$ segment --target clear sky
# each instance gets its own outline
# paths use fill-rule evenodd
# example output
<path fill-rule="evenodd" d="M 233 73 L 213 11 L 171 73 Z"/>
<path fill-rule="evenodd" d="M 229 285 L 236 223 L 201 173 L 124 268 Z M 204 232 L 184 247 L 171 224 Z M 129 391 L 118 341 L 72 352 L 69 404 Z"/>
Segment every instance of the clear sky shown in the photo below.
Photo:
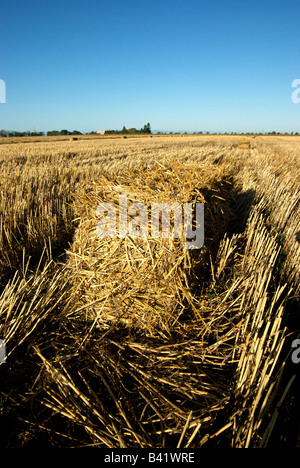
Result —
<path fill-rule="evenodd" d="M 0 0 L 0 78 L 6 82 L 6 104 L 0 104 L 0 129 L 24 131 L 75 130 L 85 132 L 102 129 L 140 128 L 149 121 L 153 130 L 172 131 L 249 132 L 264 131 L 300 132 L 300 105 L 292 102 L 292 81 L 300 78 L 300 0 L 222 0 L 89 0 L 85 1 Z"/>

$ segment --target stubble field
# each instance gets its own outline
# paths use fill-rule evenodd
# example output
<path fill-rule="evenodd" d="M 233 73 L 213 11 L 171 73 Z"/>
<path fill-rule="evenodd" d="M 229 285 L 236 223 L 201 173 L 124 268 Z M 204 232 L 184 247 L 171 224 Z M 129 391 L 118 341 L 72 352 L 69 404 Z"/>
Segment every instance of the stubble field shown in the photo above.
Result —
<path fill-rule="evenodd" d="M 6 345 L 6 362 L 0 365 L 0 439 L 2 448 L 62 448 L 83 447 L 108 448 L 299 447 L 299 365 L 292 358 L 292 343 L 299 337 L 300 191 L 300 137 L 268 136 L 247 137 L 212 135 L 154 135 L 150 136 L 80 138 L 0 139 L 0 337 Z M 133 239 L 129 236 L 100 240 L 96 234 L 96 206 L 102 202 L 116 203 L 121 190 L 130 200 L 148 204 L 153 201 L 205 203 L 204 247 L 190 252 L 178 239 Z"/>

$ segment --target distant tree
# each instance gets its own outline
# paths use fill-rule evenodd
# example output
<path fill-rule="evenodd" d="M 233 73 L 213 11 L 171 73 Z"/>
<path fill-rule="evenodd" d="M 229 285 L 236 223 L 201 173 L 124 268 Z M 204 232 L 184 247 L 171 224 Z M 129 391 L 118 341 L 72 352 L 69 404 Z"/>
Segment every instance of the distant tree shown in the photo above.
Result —
<path fill-rule="evenodd" d="M 151 132 L 151 127 L 150 123 L 147 123 L 147 125 L 146 123 L 141 131 L 144 133 L 150 134 Z"/>

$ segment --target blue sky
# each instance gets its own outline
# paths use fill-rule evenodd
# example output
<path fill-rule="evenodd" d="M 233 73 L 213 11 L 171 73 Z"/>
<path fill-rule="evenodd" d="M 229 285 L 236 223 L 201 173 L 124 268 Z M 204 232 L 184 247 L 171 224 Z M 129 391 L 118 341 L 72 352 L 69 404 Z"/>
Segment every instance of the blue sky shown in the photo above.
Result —
<path fill-rule="evenodd" d="M 100 129 L 140 128 L 149 121 L 153 130 L 178 131 L 240 132 L 245 131 L 300 131 L 300 105 L 292 102 L 292 81 L 300 78 L 300 0 L 265 1 L 173 0 L 134 1 L 94 0 L 90 1 L 0 0 L 0 78 L 6 82 L 6 104 L 0 104 L 0 129 L 41 131 L 66 129 L 87 132 Z"/>

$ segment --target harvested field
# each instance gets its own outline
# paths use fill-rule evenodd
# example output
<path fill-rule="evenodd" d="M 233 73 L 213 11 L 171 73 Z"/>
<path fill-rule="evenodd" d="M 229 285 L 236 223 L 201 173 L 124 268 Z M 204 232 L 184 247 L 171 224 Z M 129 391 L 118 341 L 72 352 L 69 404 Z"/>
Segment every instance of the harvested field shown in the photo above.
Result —
<path fill-rule="evenodd" d="M 0 366 L 0 420 L 1 446 L 5 448 L 71 448 L 75 447 L 118 448 L 299 447 L 299 365 L 291 360 L 292 344 L 299 334 L 299 316 L 300 212 L 299 207 L 300 141 L 298 137 L 261 137 L 242 139 L 238 136 L 155 135 L 151 137 L 55 139 L 0 141 L 0 162 L 2 174 L 0 182 L 0 272 L 1 284 L 0 307 L 0 338 L 5 342 L 7 358 Z M 104 202 L 117 207 L 120 195 L 126 195 L 128 204 L 139 203 L 148 207 L 154 203 L 204 203 L 204 246 L 200 249 L 187 249 L 184 238 L 145 235 L 135 238 L 129 233 L 121 237 L 99 237 L 97 229 L 97 207 Z"/>

